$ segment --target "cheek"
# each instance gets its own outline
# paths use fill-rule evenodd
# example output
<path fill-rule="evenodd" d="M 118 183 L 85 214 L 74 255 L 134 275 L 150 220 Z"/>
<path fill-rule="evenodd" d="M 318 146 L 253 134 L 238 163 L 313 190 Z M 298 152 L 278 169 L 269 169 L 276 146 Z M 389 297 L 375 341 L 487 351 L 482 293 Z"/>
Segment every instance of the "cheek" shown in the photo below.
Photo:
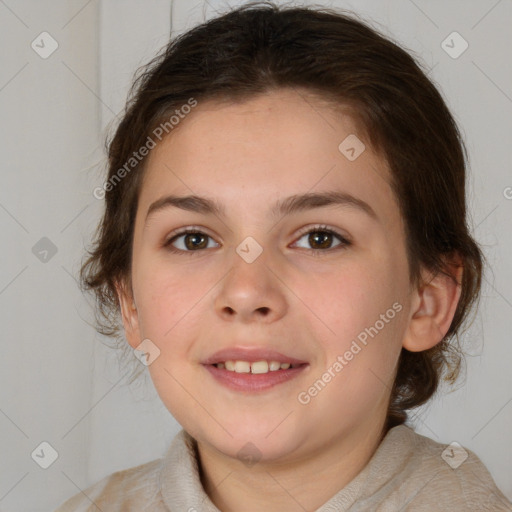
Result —
<path fill-rule="evenodd" d="M 335 348 L 342 348 L 347 341 L 358 335 L 361 331 L 375 323 L 399 298 L 399 291 L 392 277 L 392 273 L 385 269 L 386 265 L 369 260 L 358 262 L 354 261 L 350 264 L 321 275 L 310 274 L 302 280 L 296 281 L 295 288 L 299 297 L 305 297 L 304 303 L 310 311 L 317 314 L 310 318 L 315 318 L 323 337 Z"/>
<path fill-rule="evenodd" d="M 379 266 L 374 260 L 361 264 L 354 264 L 322 278 L 316 278 L 306 292 L 306 282 L 301 293 L 310 298 L 309 303 L 311 310 L 316 311 L 321 321 L 315 320 L 320 327 L 318 333 L 325 352 L 324 368 L 335 374 L 337 385 L 332 386 L 331 391 L 334 395 L 352 396 L 356 401 L 363 396 L 369 397 L 381 394 L 385 387 L 392 381 L 394 368 L 400 352 L 403 325 L 402 316 L 406 313 L 401 293 L 401 277 L 390 271 L 388 263 L 384 262 Z M 313 380 L 322 376 L 314 374 Z"/>
<path fill-rule="evenodd" d="M 196 273 L 188 272 L 184 269 L 171 272 L 167 265 L 155 263 L 144 267 L 138 274 L 138 280 L 135 284 L 139 303 L 139 317 L 146 337 L 158 340 L 165 344 L 170 339 L 177 339 L 175 335 L 182 323 L 189 323 L 201 297 L 205 296 L 211 287 L 206 280 L 199 279 Z"/>

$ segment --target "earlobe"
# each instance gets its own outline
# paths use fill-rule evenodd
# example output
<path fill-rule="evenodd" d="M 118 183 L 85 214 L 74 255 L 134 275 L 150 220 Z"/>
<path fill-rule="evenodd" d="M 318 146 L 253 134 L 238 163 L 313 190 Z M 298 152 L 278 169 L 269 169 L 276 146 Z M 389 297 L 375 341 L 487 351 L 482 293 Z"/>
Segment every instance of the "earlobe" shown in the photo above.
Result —
<path fill-rule="evenodd" d="M 137 309 L 133 298 L 133 294 L 128 292 L 124 283 L 118 281 L 115 285 L 119 302 L 122 319 L 125 332 L 126 338 L 132 348 L 136 348 L 141 342 Z"/>
<path fill-rule="evenodd" d="M 411 316 L 402 344 L 404 348 L 412 352 L 417 352 L 427 350 L 440 342 L 448 331 L 454 316 L 461 294 L 461 283 L 463 267 L 453 265 L 447 269 L 453 278 L 441 273 L 427 277 L 419 289 L 414 292 L 415 294 Z"/>

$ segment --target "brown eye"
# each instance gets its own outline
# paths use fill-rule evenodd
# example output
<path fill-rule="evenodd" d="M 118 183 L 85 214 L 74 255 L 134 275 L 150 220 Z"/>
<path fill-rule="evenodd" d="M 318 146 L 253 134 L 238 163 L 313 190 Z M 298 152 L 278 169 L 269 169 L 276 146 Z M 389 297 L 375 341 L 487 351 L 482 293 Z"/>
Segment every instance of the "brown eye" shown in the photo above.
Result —
<path fill-rule="evenodd" d="M 200 233 L 193 233 L 184 235 L 184 244 L 187 249 L 192 250 L 205 248 L 207 246 L 207 242 L 205 243 L 207 237 Z"/>
<path fill-rule="evenodd" d="M 177 234 L 164 243 L 164 246 L 173 252 L 193 252 L 211 247 L 208 244 L 209 240 L 212 240 L 210 236 L 197 230 L 189 229 Z"/>
<path fill-rule="evenodd" d="M 326 252 L 331 249 L 343 248 L 351 245 L 350 241 L 340 234 L 330 229 L 322 227 L 315 227 L 303 233 L 299 239 L 299 240 L 306 239 L 306 244 L 310 246 L 308 247 L 301 246 L 297 241 L 298 246 L 314 251 Z M 339 242 L 335 244 L 335 239 Z"/>
<path fill-rule="evenodd" d="M 333 239 L 333 234 L 326 232 L 316 231 L 310 233 L 308 237 L 308 241 L 311 245 L 313 249 L 327 249 L 331 247 Z"/>

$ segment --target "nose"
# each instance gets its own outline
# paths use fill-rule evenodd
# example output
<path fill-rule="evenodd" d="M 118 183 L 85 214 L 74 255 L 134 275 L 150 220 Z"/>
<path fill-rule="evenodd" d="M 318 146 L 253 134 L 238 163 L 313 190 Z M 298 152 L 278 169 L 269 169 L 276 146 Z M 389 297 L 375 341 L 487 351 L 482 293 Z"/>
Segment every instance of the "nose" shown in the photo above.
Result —
<path fill-rule="evenodd" d="M 215 307 L 217 314 L 227 321 L 247 323 L 254 322 L 271 323 L 283 317 L 287 310 L 288 306 L 285 294 L 285 286 L 275 265 L 272 269 L 268 260 L 264 255 L 265 251 L 255 261 L 248 263 L 236 254 L 230 271 L 221 282 L 215 301 Z"/>

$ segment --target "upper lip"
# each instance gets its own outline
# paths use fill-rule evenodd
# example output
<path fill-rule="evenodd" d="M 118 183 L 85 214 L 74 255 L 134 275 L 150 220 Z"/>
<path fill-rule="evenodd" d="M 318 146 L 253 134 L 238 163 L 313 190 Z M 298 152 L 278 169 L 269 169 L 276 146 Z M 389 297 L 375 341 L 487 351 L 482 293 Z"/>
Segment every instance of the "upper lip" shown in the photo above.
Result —
<path fill-rule="evenodd" d="M 214 364 L 230 360 L 233 361 L 242 361 L 253 362 L 265 360 L 266 361 L 276 361 L 281 363 L 304 364 L 308 362 L 281 353 L 269 348 L 259 347 L 244 348 L 240 347 L 230 347 L 216 352 L 202 362 L 203 365 Z"/>

